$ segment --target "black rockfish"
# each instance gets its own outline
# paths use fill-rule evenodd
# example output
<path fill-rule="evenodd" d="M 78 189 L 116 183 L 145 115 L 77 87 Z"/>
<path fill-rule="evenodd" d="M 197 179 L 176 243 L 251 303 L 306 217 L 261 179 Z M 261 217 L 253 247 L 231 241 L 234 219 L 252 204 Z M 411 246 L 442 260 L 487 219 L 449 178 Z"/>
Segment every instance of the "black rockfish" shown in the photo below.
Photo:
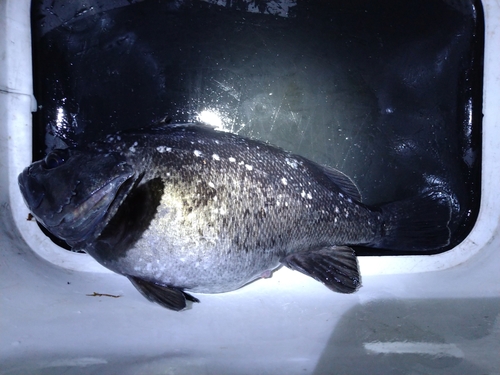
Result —
<path fill-rule="evenodd" d="M 431 191 L 413 199 L 372 207 L 362 204 L 359 192 L 351 180 L 339 171 L 323 167 L 302 157 L 258 141 L 196 125 L 166 125 L 158 128 L 118 133 L 103 140 L 78 149 L 58 149 L 28 167 L 19 175 L 19 184 L 26 203 L 34 216 L 49 232 L 65 240 L 75 250 L 84 250 L 104 266 L 129 278 L 145 297 L 170 309 L 180 310 L 186 307 L 186 300 L 199 301 L 186 292 L 216 293 L 234 290 L 284 265 L 319 280 L 332 290 L 344 293 L 354 292 L 361 284 L 355 252 L 348 245 L 361 245 L 388 249 L 429 250 L 447 245 L 450 237 L 448 226 L 451 213 L 449 199 L 443 194 Z"/>

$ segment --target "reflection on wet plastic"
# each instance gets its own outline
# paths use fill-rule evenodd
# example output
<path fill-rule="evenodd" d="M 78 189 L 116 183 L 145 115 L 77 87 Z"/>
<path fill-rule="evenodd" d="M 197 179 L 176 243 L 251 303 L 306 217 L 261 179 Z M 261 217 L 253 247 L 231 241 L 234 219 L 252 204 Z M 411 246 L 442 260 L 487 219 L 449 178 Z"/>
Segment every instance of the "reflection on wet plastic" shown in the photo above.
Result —
<path fill-rule="evenodd" d="M 72 2 L 50 0 L 33 4 L 33 29 L 36 94 L 39 109 L 35 116 L 34 158 L 39 159 L 54 147 L 83 144 L 119 130 L 144 127 L 157 122 L 204 122 L 221 129 L 267 141 L 318 162 L 341 170 L 356 182 L 366 203 L 373 204 L 410 197 L 436 187 L 452 197 L 453 207 L 451 248 L 467 236 L 477 216 L 480 190 L 483 17 L 480 2 L 419 0 L 382 2 L 362 0 L 352 2 L 303 0 L 233 1 L 218 0 L 149 2 L 124 0 Z"/>
<path fill-rule="evenodd" d="M 369 372 L 379 374 L 403 373 L 482 374 L 492 374 L 498 370 L 498 361 L 487 359 L 484 348 L 498 341 L 500 331 L 498 318 L 500 303 L 499 298 L 482 298 L 471 304 L 471 299 L 448 299 L 382 300 L 355 307 L 342 317 L 331 337 L 313 374 L 324 374 L 334 367 L 338 373 L 352 373 L 352 362 L 356 363 L 360 373 L 366 373 L 366 369 L 376 369 Z"/>

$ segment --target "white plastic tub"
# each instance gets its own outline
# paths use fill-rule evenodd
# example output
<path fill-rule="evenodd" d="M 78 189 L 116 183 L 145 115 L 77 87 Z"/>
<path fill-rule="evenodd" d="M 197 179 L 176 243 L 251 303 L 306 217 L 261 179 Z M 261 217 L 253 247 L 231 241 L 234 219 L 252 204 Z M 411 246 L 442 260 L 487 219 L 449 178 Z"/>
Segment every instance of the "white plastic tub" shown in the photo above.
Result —
<path fill-rule="evenodd" d="M 452 250 L 433 256 L 361 257 L 360 263 L 364 287 L 354 295 L 335 295 L 316 281 L 286 269 L 278 270 L 271 279 L 260 280 L 232 293 L 202 296 L 202 302 L 189 311 L 175 313 L 145 300 L 124 277 L 111 273 L 86 255 L 61 250 L 42 233 L 34 221 L 27 220 L 29 212 L 22 199 L 17 184 L 17 176 L 31 161 L 31 112 L 37 108 L 32 93 L 29 0 L 5 0 L 0 3 L 0 228 L 0 374 L 86 374 L 97 373 L 142 374 L 213 373 L 272 374 L 349 373 L 499 374 L 500 369 L 500 200 L 497 192 L 500 180 L 500 4 L 492 0 L 484 0 L 485 22 L 483 156 L 481 206 L 476 225 L 466 239 Z"/>

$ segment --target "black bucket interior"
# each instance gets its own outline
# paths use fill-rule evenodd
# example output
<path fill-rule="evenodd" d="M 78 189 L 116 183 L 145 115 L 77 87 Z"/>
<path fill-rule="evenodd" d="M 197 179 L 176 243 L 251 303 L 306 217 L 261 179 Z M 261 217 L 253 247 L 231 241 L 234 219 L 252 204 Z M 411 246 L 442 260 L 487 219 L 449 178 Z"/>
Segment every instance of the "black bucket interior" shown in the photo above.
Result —
<path fill-rule="evenodd" d="M 366 204 L 376 204 L 411 197 L 431 187 L 440 189 L 453 198 L 452 243 L 444 251 L 457 245 L 468 235 L 476 219 L 480 200 L 482 75 L 484 27 L 481 1 L 453 0 L 183 0 L 147 1 L 119 0 L 91 0 L 83 1 L 44 0 L 32 2 L 32 29 L 35 93 L 39 109 L 34 115 L 34 160 L 38 160 L 55 147 L 79 145 L 123 129 L 144 127 L 159 121 L 188 122 L 202 120 L 242 135 L 264 140 L 322 164 L 337 168 L 355 180 Z M 358 249 L 360 255 L 385 254 L 383 250 Z"/>

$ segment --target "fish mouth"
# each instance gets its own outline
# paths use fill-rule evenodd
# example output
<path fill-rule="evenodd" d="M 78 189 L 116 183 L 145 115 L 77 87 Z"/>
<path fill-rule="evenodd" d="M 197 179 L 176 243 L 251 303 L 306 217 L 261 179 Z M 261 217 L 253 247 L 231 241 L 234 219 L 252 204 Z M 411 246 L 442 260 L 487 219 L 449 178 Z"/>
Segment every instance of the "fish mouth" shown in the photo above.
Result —
<path fill-rule="evenodd" d="M 90 197 L 62 216 L 58 223 L 56 223 L 47 228 L 50 232 L 66 241 L 71 247 L 75 244 L 98 236 L 109 220 L 135 184 L 136 180 L 134 176 L 126 175 L 121 175 L 110 180 L 100 188 L 94 191 Z"/>
<path fill-rule="evenodd" d="M 23 199 L 28 207 L 32 210 L 37 209 L 41 204 L 45 196 L 45 193 L 42 185 L 38 183 L 35 179 L 29 178 L 30 168 L 32 167 L 27 167 L 18 177 L 18 183 Z"/>

